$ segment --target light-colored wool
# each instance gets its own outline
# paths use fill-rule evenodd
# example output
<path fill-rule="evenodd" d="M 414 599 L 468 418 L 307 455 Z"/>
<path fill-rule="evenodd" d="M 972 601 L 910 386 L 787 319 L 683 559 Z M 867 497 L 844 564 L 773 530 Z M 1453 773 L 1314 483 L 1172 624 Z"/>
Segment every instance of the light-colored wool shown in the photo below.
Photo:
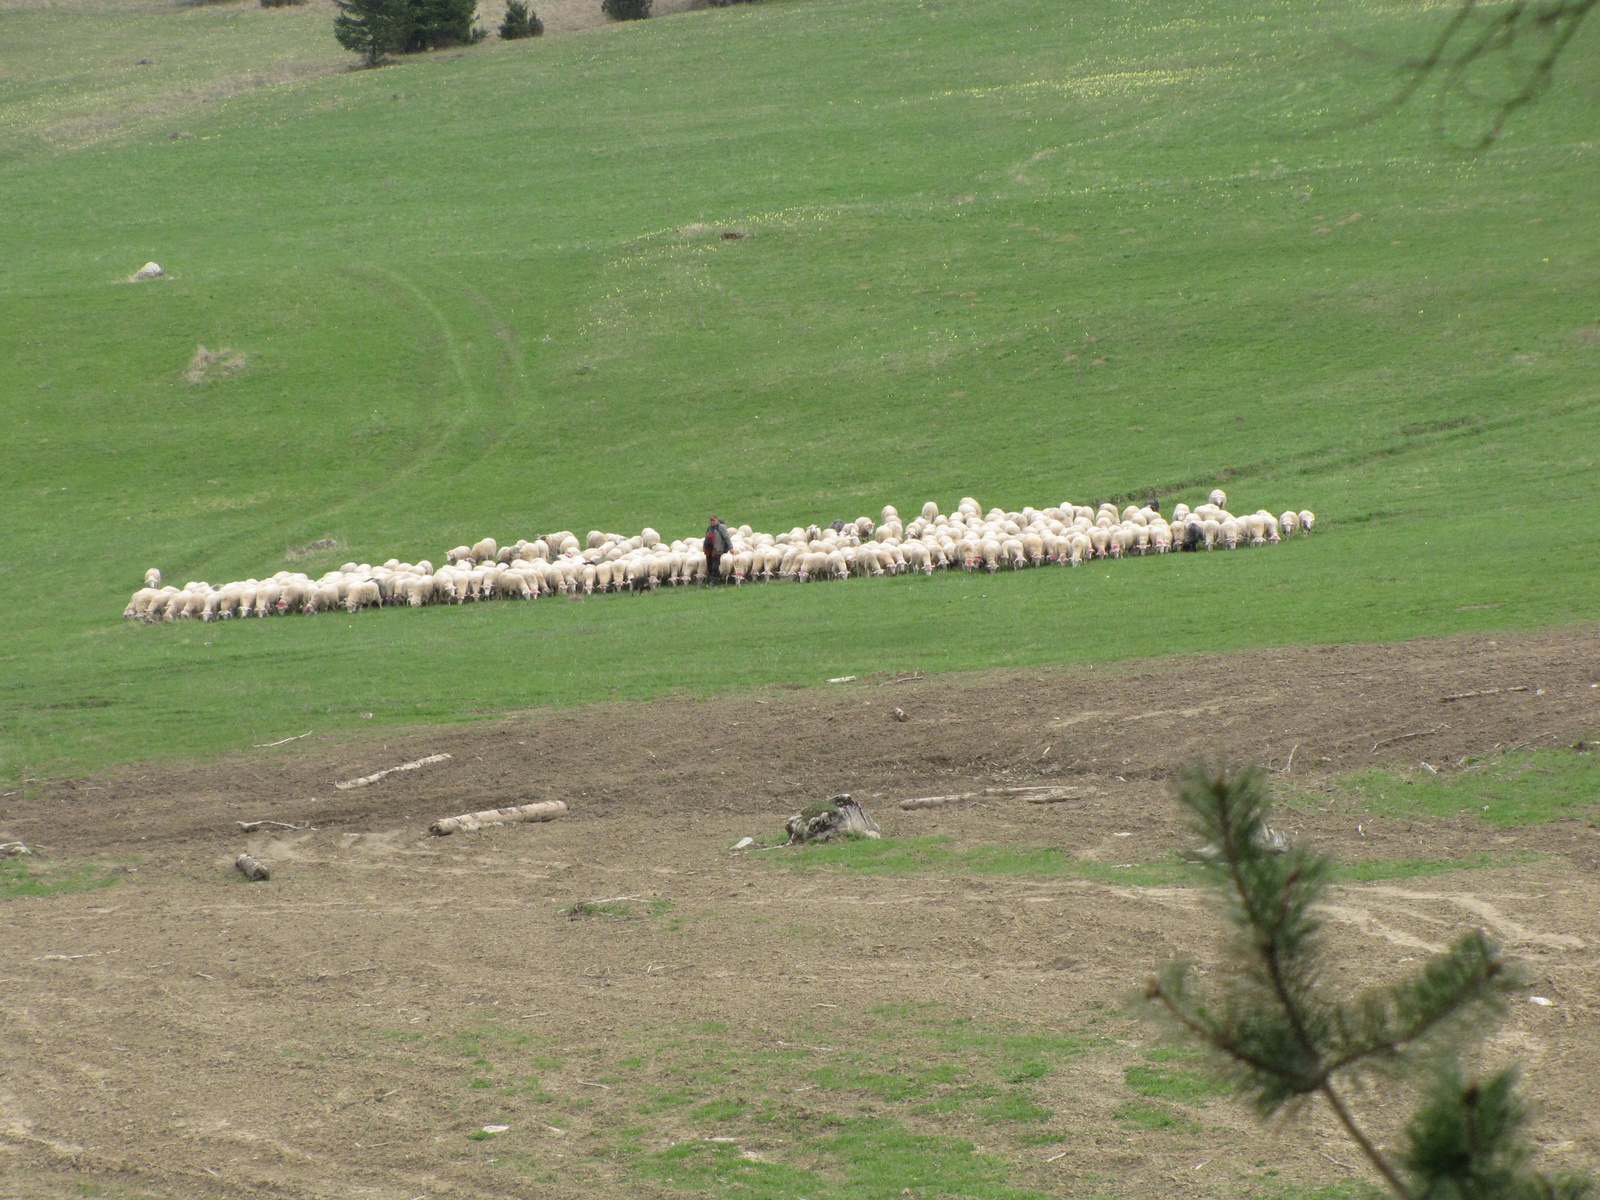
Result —
<path fill-rule="evenodd" d="M 1225 508 L 1227 504 L 1227 494 L 1220 488 L 1211 490 L 1208 496 L 1208 502 L 1220 508 Z"/>
<path fill-rule="evenodd" d="M 1168 552 L 1185 537 L 1190 547 L 1263 546 L 1311 529 L 1316 517 L 1308 510 L 1232 515 L 1219 489 L 1194 509 L 1175 503 L 1171 525 L 1157 509 L 1103 502 L 1093 508 L 1064 501 L 1057 507 L 983 510 L 974 497 L 965 497 L 948 517 L 930 500 L 907 526 L 893 505 L 884 506 L 879 524 L 865 517 L 836 528 L 813 524 L 774 534 L 743 525 L 731 530 L 732 548 L 719 559 L 719 573 L 730 583 L 779 578 L 806 581 L 954 569 L 1028 569 L 1056 563 L 1077 566 L 1089 559 Z M 492 538 L 448 550 L 444 567 L 388 559 L 382 566 L 350 562 L 312 582 L 304 573 L 279 571 L 266 581 L 242 580 L 215 587 L 204 581 L 157 588 L 161 573 L 153 567 L 123 610 L 125 618 L 149 621 L 328 611 L 341 605 L 351 612 L 388 603 L 412 605 L 600 592 L 705 582 L 707 567 L 698 536 L 667 541 L 647 526 L 633 537 L 591 529 L 582 548 L 572 531 L 562 530 L 499 547 Z"/>
<path fill-rule="evenodd" d="M 136 619 L 146 614 L 155 600 L 161 593 L 157 587 L 149 584 L 133 593 L 122 615 L 126 619 Z"/>
<path fill-rule="evenodd" d="M 348 612 L 354 613 L 362 609 L 380 606 L 382 600 L 377 583 L 373 580 L 367 579 L 353 582 L 346 591 L 345 606 Z M 422 581 L 418 577 L 418 584 Z"/>
<path fill-rule="evenodd" d="M 161 571 L 157 568 L 152 567 L 144 573 L 145 587 L 153 589 L 159 589 L 162 585 L 162 576 Z"/>

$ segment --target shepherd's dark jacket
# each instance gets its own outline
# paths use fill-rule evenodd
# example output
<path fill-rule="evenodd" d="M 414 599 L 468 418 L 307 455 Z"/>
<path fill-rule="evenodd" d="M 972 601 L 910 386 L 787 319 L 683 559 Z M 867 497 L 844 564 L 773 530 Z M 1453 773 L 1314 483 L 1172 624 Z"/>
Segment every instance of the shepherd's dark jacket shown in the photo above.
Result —
<path fill-rule="evenodd" d="M 731 550 L 731 536 L 726 524 L 720 521 L 708 527 L 704 543 L 704 550 L 708 557 L 719 556 Z"/>

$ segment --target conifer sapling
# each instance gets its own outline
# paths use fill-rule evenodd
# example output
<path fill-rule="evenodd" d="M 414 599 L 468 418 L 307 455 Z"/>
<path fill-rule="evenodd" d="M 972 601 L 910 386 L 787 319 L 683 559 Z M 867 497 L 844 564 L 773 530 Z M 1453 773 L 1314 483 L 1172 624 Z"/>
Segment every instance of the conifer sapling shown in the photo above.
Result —
<path fill-rule="evenodd" d="M 1517 972 L 1481 929 L 1466 933 L 1403 980 L 1350 997 L 1334 994 L 1316 908 L 1331 878 L 1332 861 L 1268 829 L 1265 777 L 1259 766 L 1236 770 L 1195 767 L 1182 775 L 1176 794 L 1203 849 L 1196 852 L 1229 928 L 1226 968 L 1202 996 L 1191 987 L 1188 963 L 1174 961 L 1150 979 L 1144 996 L 1158 1014 L 1209 1051 L 1218 1067 L 1263 1118 L 1307 1102 L 1324 1101 L 1393 1193 L 1404 1200 L 1578 1200 L 1593 1193 L 1593 1181 L 1579 1176 L 1551 1177 L 1531 1169 L 1526 1106 L 1515 1096 L 1516 1069 L 1501 1070 L 1481 1080 L 1464 1073 L 1461 1063 L 1518 985 Z M 1398 1136 L 1398 1150 L 1387 1151 L 1364 1127 L 1347 1099 L 1359 1084 L 1379 1079 L 1406 1084 L 1420 1096 L 1417 1110 Z"/>

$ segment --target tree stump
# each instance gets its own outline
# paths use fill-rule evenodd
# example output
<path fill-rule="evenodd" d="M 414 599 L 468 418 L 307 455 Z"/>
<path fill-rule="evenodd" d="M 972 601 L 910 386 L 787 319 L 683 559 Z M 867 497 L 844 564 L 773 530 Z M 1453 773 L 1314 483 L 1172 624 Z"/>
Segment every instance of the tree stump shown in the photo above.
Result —
<path fill-rule="evenodd" d="M 788 820 L 785 825 L 792 845 L 827 841 L 840 836 L 862 836 L 877 839 L 881 834 L 880 827 L 849 794 L 838 794 L 826 800 L 812 804 Z"/>

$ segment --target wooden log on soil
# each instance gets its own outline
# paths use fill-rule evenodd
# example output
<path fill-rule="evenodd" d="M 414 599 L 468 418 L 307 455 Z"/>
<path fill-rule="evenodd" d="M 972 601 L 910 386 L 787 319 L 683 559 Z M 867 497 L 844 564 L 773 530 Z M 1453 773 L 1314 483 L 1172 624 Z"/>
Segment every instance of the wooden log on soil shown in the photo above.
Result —
<path fill-rule="evenodd" d="M 270 871 L 264 863 L 248 853 L 242 853 L 235 861 L 236 868 L 250 881 L 268 881 L 271 877 Z"/>
<path fill-rule="evenodd" d="M 424 766 L 449 760 L 452 756 L 448 752 L 429 756 L 379 771 L 367 776 L 336 783 L 335 787 L 340 790 L 348 790 L 368 786 L 381 780 L 387 776 L 395 773 L 416 770 Z"/>
<path fill-rule="evenodd" d="M 940 807 L 982 799 L 982 793 L 969 793 L 911 798 L 900 801 L 898 806 L 907 811 Z"/>
<path fill-rule="evenodd" d="M 492 826 L 513 823 L 549 821 L 569 814 L 568 806 L 563 801 L 545 801 L 498 809 L 483 811 L 440 819 L 429 826 L 429 832 L 437 836 L 445 836 L 457 832 L 469 832 Z"/>
<path fill-rule="evenodd" d="M 1085 794 L 1081 789 L 1059 789 L 1057 790 L 1026 796 L 1026 802 L 1030 804 L 1043 805 L 1061 803 L 1083 798 Z"/>

